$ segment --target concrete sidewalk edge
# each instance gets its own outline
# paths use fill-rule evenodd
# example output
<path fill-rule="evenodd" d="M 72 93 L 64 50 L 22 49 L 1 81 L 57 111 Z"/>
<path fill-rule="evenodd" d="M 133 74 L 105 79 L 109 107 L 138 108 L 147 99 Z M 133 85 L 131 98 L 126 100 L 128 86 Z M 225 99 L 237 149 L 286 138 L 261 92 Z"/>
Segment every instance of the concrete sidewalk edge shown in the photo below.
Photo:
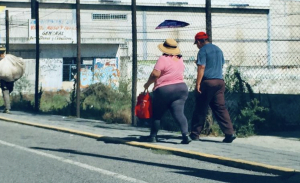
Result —
<path fill-rule="evenodd" d="M 31 126 L 52 130 L 65 132 L 78 135 L 96 139 L 99 141 L 103 141 L 107 143 L 114 143 L 123 144 L 149 149 L 153 149 L 166 151 L 179 156 L 215 163 L 237 168 L 266 173 L 270 173 L 278 175 L 293 175 L 297 172 L 297 176 L 300 171 L 288 168 L 269 165 L 250 161 L 247 161 L 239 159 L 235 159 L 208 154 L 198 152 L 175 148 L 167 147 L 159 145 L 134 141 L 130 141 L 119 138 L 109 137 L 91 133 L 64 128 L 54 126 L 38 124 L 19 120 L 15 120 L 3 117 L 0 117 L 0 120 Z"/>

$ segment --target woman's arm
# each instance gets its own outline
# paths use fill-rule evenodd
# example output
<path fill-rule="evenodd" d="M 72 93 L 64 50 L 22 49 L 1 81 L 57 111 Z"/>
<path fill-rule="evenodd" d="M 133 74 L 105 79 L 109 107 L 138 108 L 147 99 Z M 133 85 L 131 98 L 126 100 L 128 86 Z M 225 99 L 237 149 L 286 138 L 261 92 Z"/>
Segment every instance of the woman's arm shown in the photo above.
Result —
<path fill-rule="evenodd" d="M 147 89 L 148 89 L 150 85 L 156 81 L 160 76 L 161 75 L 161 71 L 159 71 L 154 69 L 150 75 L 147 82 L 144 84 L 144 88 Z"/>

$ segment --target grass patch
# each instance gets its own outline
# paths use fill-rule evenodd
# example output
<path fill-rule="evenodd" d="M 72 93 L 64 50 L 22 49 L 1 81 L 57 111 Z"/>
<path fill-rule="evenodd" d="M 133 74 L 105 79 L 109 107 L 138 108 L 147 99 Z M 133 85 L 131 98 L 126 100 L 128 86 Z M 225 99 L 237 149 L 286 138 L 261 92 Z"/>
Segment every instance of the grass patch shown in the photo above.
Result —
<path fill-rule="evenodd" d="M 34 111 L 34 96 L 33 94 L 29 94 L 23 95 L 21 93 L 18 95 L 12 95 L 11 98 L 11 106 L 13 110 L 19 110 L 23 111 L 32 112 Z"/>
<path fill-rule="evenodd" d="M 63 91 L 53 92 L 43 92 L 41 100 L 41 104 L 40 109 L 43 113 L 44 112 L 58 111 L 64 108 L 68 105 L 69 101 L 69 92 L 62 90 Z"/>
<path fill-rule="evenodd" d="M 125 86 L 120 87 L 120 90 L 113 89 L 107 86 L 100 83 L 97 83 L 82 91 L 80 99 L 81 101 L 81 106 L 80 113 L 82 118 L 101 120 L 111 123 L 120 123 L 131 124 L 131 97 Z M 40 107 L 40 113 L 49 114 L 69 116 L 74 116 L 76 109 L 76 103 L 71 101 L 74 96 L 72 96 L 73 92 L 69 92 L 62 90 L 55 92 L 45 91 L 41 92 Z M 35 98 L 34 94 L 25 94 L 19 93 L 11 96 L 11 104 L 13 110 L 18 110 L 30 112 L 34 112 L 34 102 Z M 0 104 L 4 105 L 2 99 Z"/>
<path fill-rule="evenodd" d="M 83 109 L 82 117 L 86 118 L 91 117 L 95 119 L 100 119 L 112 123 L 124 123 L 128 124 L 131 123 L 131 97 L 128 92 L 124 92 L 119 90 L 116 90 L 99 83 L 92 85 L 82 92 L 83 93 L 82 98 L 82 111 Z"/>

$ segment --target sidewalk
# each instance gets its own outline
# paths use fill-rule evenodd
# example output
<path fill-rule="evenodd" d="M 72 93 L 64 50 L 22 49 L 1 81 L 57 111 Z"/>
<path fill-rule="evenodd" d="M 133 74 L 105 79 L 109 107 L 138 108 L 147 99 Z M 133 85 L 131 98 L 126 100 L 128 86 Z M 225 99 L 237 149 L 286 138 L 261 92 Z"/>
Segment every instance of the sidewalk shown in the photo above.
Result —
<path fill-rule="evenodd" d="M 119 124 L 109 124 L 102 121 L 68 117 L 53 115 L 41 115 L 15 111 L 12 111 L 12 114 L 0 114 L 0 120 L 24 124 L 43 128 L 62 131 L 85 136 L 109 143 L 120 143 L 145 148 L 165 150 L 177 155 L 230 166 L 245 169 L 281 175 L 291 175 L 295 171 L 299 172 L 300 168 L 300 134 L 295 134 L 290 137 L 262 136 L 257 136 L 246 138 L 238 138 L 231 144 L 222 143 L 223 137 L 202 137 L 200 141 L 194 141 L 187 145 L 180 144 L 182 134 L 173 132 L 159 131 L 159 142 L 154 144 L 139 142 L 139 137 L 149 135 L 149 128 L 132 127 L 131 125 Z M 299 174 L 293 177 L 296 181 L 300 180 Z"/>

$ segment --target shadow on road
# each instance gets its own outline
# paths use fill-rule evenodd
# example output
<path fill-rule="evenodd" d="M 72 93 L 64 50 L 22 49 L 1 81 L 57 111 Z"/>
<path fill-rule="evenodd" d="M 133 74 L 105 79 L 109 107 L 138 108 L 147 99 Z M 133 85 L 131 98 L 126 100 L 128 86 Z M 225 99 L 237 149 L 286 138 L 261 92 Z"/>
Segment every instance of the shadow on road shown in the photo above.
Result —
<path fill-rule="evenodd" d="M 101 137 L 96 140 L 98 141 L 102 141 L 106 143 L 123 144 L 127 142 L 132 141 L 147 143 L 148 142 L 146 142 L 138 138 L 142 136 L 130 136 L 122 138 L 118 137 L 107 137 L 103 136 L 105 137 Z M 178 143 L 177 142 L 163 141 L 165 140 L 159 137 L 158 138 L 158 142 L 156 143 L 162 143 L 175 144 L 180 144 L 180 140 Z"/>
<path fill-rule="evenodd" d="M 225 144 L 221 141 L 216 140 L 212 140 L 202 139 L 200 137 L 199 141 L 204 142 L 209 142 L 216 143 L 220 143 Z"/>
<path fill-rule="evenodd" d="M 30 147 L 31 149 L 40 150 L 50 151 L 80 155 L 93 157 L 100 158 L 109 159 L 117 161 L 121 161 L 140 164 L 165 168 L 169 169 L 173 169 L 174 174 L 175 173 L 191 176 L 223 182 L 238 183 L 280 183 L 286 182 L 286 177 L 278 176 L 256 175 L 247 174 L 230 172 L 222 172 L 215 170 L 211 170 L 201 169 L 190 167 L 181 166 L 150 162 L 125 158 L 109 156 L 91 153 L 82 152 L 74 150 L 68 149 L 58 149 L 38 147 Z"/>

